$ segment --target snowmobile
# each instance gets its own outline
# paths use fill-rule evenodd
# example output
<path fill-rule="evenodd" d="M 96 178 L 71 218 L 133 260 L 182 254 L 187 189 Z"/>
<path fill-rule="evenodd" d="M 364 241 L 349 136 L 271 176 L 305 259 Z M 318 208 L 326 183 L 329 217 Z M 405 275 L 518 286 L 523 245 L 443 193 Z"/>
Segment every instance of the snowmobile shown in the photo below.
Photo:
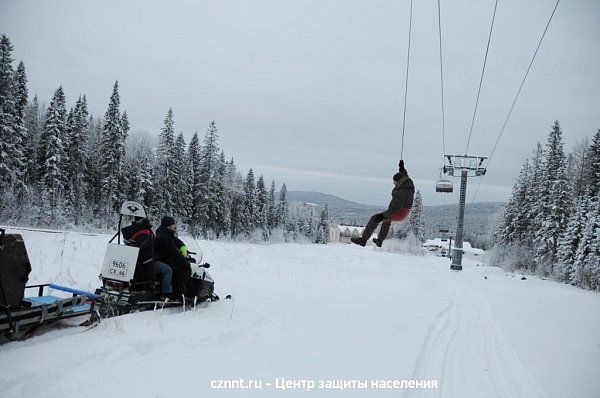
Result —
<path fill-rule="evenodd" d="M 31 266 L 23 238 L 20 234 L 6 234 L 4 229 L 0 229 L 0 341 L 21 339 L 31 336 L 40 326 L 53 323 L 63 319 L 82 317 L 88 318 L 81 325 L 90 325 L 97 321 L 99 315 L 97 311 L 96 302 L 100 297 L 90 293 L 54 284 L 43 284 L 26 286 L 31 270 Z M 44 294 L 45 289 L 69 293 L 73 297 L 59 297 L 52 295 Z M 37 289 L 37 296 L 25 296 L 26 289 Z"/>
<path fill-rule="evenodd" d="M 214 282 L 206 270 L 210 265 L 206 263 L 198 265 L 195 270 L 189 270 L 194 273 L 186 287 L 186 295 L 179 299 L 167 300 L 162 300 L 162 288 L 160 279 L 155 276 L 148 263 L 144 263 L 139 255 L 141 249 L 148 244 L 153 252 L 153 240 L 151 236 L 140 244 L 135 241 L 135 234 L 131 232 L 132 225 L 123 227 L 124 220 L 136 221 L 148 218 L 146 210 L 143 205 L 132 201 L 126 201 L 121 207 L 119 215 L 118 228 L 116 233 L 109 241 L 104 259 L 100 276 L 103 285 L 94 293 L 100 297 L 100 313 L 102 317 L 122 315 L 127 313 L 152 309 L 159 307 L 184 306 L 192 306 L 205 301 L 215 301 L 219 299 L 214 293 Z M 188 252 L 188 259 L 192 265 L 198 263 L 191 255 L 196 253 Z"/>

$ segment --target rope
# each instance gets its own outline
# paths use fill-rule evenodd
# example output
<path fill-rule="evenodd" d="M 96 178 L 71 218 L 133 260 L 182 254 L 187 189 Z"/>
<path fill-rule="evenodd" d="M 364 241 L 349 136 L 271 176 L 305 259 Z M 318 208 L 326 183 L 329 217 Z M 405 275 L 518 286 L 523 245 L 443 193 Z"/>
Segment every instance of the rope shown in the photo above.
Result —
<path fill-rule="evenodd" d="M 440 68 L 441 90 L 441 97 L 442 119 L 442 142 L 443 150 L 442 157 L 444 158 L 446 152 L 445 147 L 445 121 L 444 98 L 444 90 L 443 69 L 442 46 L 441 19 L 440 0 L 438 0 L 438 20 L 439 42 L 439 46 Z"/>
<path fill-rule="evenodd" d="M 406 111 L 407 101 L 407 93 L 409 77 L 410 54 L 411 42 L 412 22 L 413 0 L 411 0 L 410 5 L 409 30 L 408 44 L 407 57 L 406 76 L 405 83 L 404 104 L 403 117 L 402 131 L 401 152 L 401 159 L 403 159 L 403 153 L 405 130 Z"/>
<path fill-rule="evenodd" d="M 483 79 L 490 45 L 493 28 L 496 12 L 497 8 L 498 0 L 496 0 L 492 19 L 488 38 L 484 60 L 483 66 L 480 79 L 476 102 L 472 119 L 469 135 L 465 152 L 465 155 L 467 155 L 471 139 L 473 128 L 479 101 L 482 84 Z"/>
<path fill-rule="evenodd" d="M 546 25 L 542 35 L 538 43 L 528 67 L 521 83 L 510 108 L 508 113 L 505 119 L 496 141 L 488 158 L 487 164 L 488 166 L 493 156 L 503 134 L 508 121 L 511 115 L 530 71 L 534 61 L 540 48 L 542 42 L 544 38 L 558 6 L 561 0 L 557 0 L 553 10 Z M 484 176 L 481 176 L 476 190 L 473 196 L 472 202 L 474 202 L 479 190 L 482 180 Z"/>

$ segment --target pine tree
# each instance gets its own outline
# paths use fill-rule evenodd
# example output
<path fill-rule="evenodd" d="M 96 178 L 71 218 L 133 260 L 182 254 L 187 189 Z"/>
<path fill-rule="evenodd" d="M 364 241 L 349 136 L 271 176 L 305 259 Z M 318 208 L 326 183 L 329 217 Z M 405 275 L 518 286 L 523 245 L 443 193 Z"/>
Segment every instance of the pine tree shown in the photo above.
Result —
<path fill-rule="evenodd" d="M 61 216 L 60 209 L 63 192 L 66 181 L 66 175 L 65 168 L 68 163 L 64 145 L 67 130 L 66 121 L 67 115 L 65 101 L 65 96 L 61 85 L 55 92 L 47 112 L 44 128 L 41 139 L 40 151 L 41 159 L 40 165 L 41 169 L 39 173 L 41 177 L 42 189 L 48 199 L 49 205 L 52 211 L 52 223 L 58 223 Z"/>
<path fill-rule="evenodd" d="M 103 210 L 101 205 L 102 195 L 102 188 L 101 183 L 103 178 L 102 169 L 103 171 L 104 156 L 103 151 L 98 149 L 102 149 L 103 133 L 102 122 L 100 118 L 95 119 L 90 115 L 88 123 L 90 127 L 90 134 L 85 148 L 87 163 L 85 170 L 86 193 L 85 194 L 86 201 L 93 211 L 94 217 L 96 218 L 101 216 L 100 212 Z"/>
<path fill-rule="evenodd" d="M 320 220 L 318 228 L 317 237 L 316 243 L 328 244 L 327 243 L 329 235 L 329 215 L 328 204 L 326 203 L 324 208 L 320 214 Z"/>
<path fill-rule="evenodd" d="M 522 168 L 516 183 L 515 184 L 511 196 L 506 204 L 503 219 L 499 236 L 502 243 L 506 244 L 516 242 L 520 242 L 528 235 L 529 221 L 527 205 L 528 184 L 531 177 L 531 171 L 529 162 L 527 159 Z"/>
<path fill-rule="evenodd" d="M 277 225 L 278 225 L 284 228 L 288 225 L 288 218 L 289 212 L 287 198 L 287 188 L 285 183 L 284 183 L 279 193 L 279 198 L 277 206 Z"/>
<path fill-rule="evenodd" d="M 110 222 L 112 211 L 118 210 L 120 196 L 119 193 L 120 186 L 119 182 L 122 174 L 122 154 L 124 143 L 121 117 L 119 108 L 120 104 L 120 98 L 118 90 L 118 81 L 115 81 L 107 110 L 104 117 L 104 121 L 102 133 L 101 151 L 103 160 L 101 166 L 102 179 L 101 180 L 101 189 L 103 201 L 102 208 L 103 215 L 107 222 Z"/>
<path fill-rule="evenodd" d="M 89 134 L 87 100 L 84 96 L 79 98 L 73 111 L 71 118 L 69 129 L 69 133 L 68 146 L 66 150 L 69 161 L 67 165 L 67 176 L 68 196 L 74 219 L 76 225 L 80 223 L 80 219 L 86 206 L 85 195 L 87 189 L 85 177 L 87 174 L 86 169 L 88 165 L 86 146 Z"/>
<path fill-rule="evenodd" d="M 258 212 L 256 186 L 253 169 L 250 169 L 246 177 L 244 187 L 244 215 L 243 219 L 244 231 L 248 236 L 257 226 Z"/>
<path fill-rule="evenodd" d="M 422 197 L 419 190 L 415 194 L 413 205 L 409 214 L 408 223 L 412 232 L 418 241 L 422 243 L 425 241 L 425 232 L 423 216 Z"/>
<path fill-rule="evenodd" d="M 278 223 L 277 208 L 277 204 L 275 196 L 275 181 L 273 180 L 269 191 L 268 200 L 268 222 L 269 230 L 271 231 L 277 227 Z"/>
<path fill-rule="evenodd" d="M 156 179 L 155 183 L 156 191 L 156 204 L 158 212 L 162 215 L 172 215 L 174 208 L 174 193 L 177 188 L 178 181 L 175 171 L 171 165 L 171 160 L 175 150 L 174 124 L 173 117 L 173 110 L 170 108 L 165 118 L 163 127 L 160 132 L 157 152 L 156 171 L 155 175 Z"/>
<path fill-rule="evenodd" d="M 202 199 L 201 195 L 202 189 L 200 178 L 201 170 L 201 152 L 199 140 L 197 132 L 195 132 L 191 140 L 188 148 L 187 157 L 188 170 L 189 174 L 188 178 L 190 197 L 188 224 L 189 224 L 190 232 L 193 236 L 197 236 L 199 232 L 198 228 L 202 221 L 200 213 L 202 209 Z"/>
<path fill-rule="evenodd" d="M 553 126 L 548 137 L 544 169 L 542 176 L 540 196 L 541 205 L 537 214 L 540 227 L 535 236 L 536 252 L 536 258 L 541 267 L 542 272 L 547 275 L 551 273 L 556 262 L 556 255 L 558 248 L 558 240 L 567 223 L 570 198 L 569 184 L 566 174 L 566 158 L 563 151 L 562 132 L 557 120 Z"/>
<path fill-rule="evenodd" d="M 573 180 L 573 196 L 578 197 L 585 194 L 587 181 L 586 183 L 587 159 L 587 155 L 590 143 L 588 138 L 586 137 L 576 144 L 573 154 L 573 171 L 569 174 Z"/>
<path fill-rule="evenodd" d="M 129 175 L 129 186 L 126 191 L 128 199 L 136 201 L 143 204 L 149 212 L 152 210 L 154 204 L 152 200 L 153 188 L 153 183 L 154 153 L 151 146 L 149 136 L 146 134 L 134 133 L 128 137 L 126 142 L 125 161 L 126 168 Z"/>
<path fill-rule="evenodd" d="M 25 111 L 28 101 L 27 81 L 24 64 L 21 60 L 14 75 L 14 111 L 13 115 L 14 129 L 14 137 L 12 153 L 13 163 L 13 167 L 19 189 L 25 189 L 24 178 L 26 171 L 26 147 L 29 143 L 27 141 L 27 135 L 25 125 Z"/>
<path fill-rule="evenodd" d="M 268 223 L 268 195 L 264 181 L 264 177 L 261 175 L 258 180 L 256 186 L 256 227 L 260 229 L 262 233 L 264 240 L 268 240 L 270 233 Z"/>
<path fill-rule="evenodd" d="M 43 118 L 40 114 L 40 108 L 37 97 L 36 95 L 31 103 L 26 108 L 24 114 L 24 123 L 27 136 L 24 150 L 25 166 L 25 181 L 28 186 L 33 186 L 37 181 L 37 150 L 39 143 L 41 132 L 41 127 Z"/>
<path fill-rule="evenodd" d="M 544 161 L 544 151 L 538 141 L 531 163 L 531 172 L 529 180 L 527 184 L 526 195 L 524 210 L 527 221 L 528 228 L 527 233 L 523 240 L 526 245 L 533 247 L 533 243 L 536 232 L 541 228 L 541 219 L 539 216 L 544 210 L 544 202 L 542 194 L 544 190 L 542 186 L 543 181 Z M 534 263 L 532 267 L 536 266 Z M 531 270 L 534 271 L 533 267 Z"/>
<path fill-rule="evenodd" d="M 202 231 L 205 236 L 210 232 L 214 232 L 217 215 L 218 199 L 216 196 L 216 188 L 217 180 L 215 176 L 218 166 L 219 160 L 218 131 L 213 120 L 208 127 L 201 150 L 199 177 L 200 189 L 198 193 L 200 198 L 200 208 L 196 215 L 202 228 Z"/>
<path fill-rule="evenodd" d="M 119 162 L 118 169 L 121 171 L 118 175 L 118 187 L 116 196 L 117 198 L 117 207 L 124 201 L 129 199 L 126 194 L 127 190 L 130 185 L 130 180 L 131 174 L 125 171 L 125 155 L 126 157 L 125 143 L 129 134 L 130 126 L 128 116 L 126 111 L 123 111 L 120 122 L 121 130 L 121 134 L 119 150 Z"/>
<path fill-rule="evenodd" d="M 590 192 L 588 193 L 592 196 L 596 196 L 600 195 L 600 128 L 592 139 L 592 141 L 586 153 L 585 175 L 585 185 L 590 187 Z"/>
<path fill-rule="evenodd" d="M 217 238 L 227 234 L 230 229 L 231 221 L 231 192 L 228 187 L 227 163 L 225 159 L 225 155 L 223 151 L 221 152 L 215 177 L 216 182 L 215 187 L 216 207 L 215 234 Z"/>
<path fill-rule="evenodd" d="M 559 241 L 558 256 L 559 264 L 555 272 L 558 279 L 567 283 L 571 283 L 574 270 L 574 266 L 578 249 L 583 236 L 589 209 L 589 204 L 590 200 L 588 195 L 582 195 L 576 199 L 575 206 L 565 230 Z"/>
<path fill-rule="evenodd" d="M 171 160 L 171 167 L 173 168 L 177 182 L 175 189 L 173 192 L 173 197 L 175 208 L 175 216 L 183 220 L 187 220 L 189 216 L 188 185 L 187 181 L 188 175 L 188 169 L 185 157 L 186 145 L 182 132 L 176 138 L 174 147 L 173 156 Z"/>
<path fill-rule="evenodd" d="M 590 201 L 587 221 L 584 228 L 583 233 L 576 252 L 572 275 L 571 276 L 571 283 L 578 286 L 590 289 L 600 290 L 600 199 L 594 196 Z"/>
<path fill-rule="evenodd" d="M 16 173 L 13 167 L 12 153 L 13 153 L 15 133 L 14 114 L 15 101 L 13 85 L 14 85 L 14 73 L 12 65 L 12 54 L 13 48 L 6 34 L 0 37 L 0 187 L 5 189 L 16 181 Z M 0 210 L 3 206 L 2 196 L 0 193 Z"/>

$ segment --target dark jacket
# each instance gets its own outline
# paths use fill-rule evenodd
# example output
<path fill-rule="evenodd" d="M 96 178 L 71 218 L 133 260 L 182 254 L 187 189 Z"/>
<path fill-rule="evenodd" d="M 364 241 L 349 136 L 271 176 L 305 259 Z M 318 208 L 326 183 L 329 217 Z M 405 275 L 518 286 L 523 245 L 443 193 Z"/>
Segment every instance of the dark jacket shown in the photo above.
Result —
<path fill-rule="evenodd" d="M 176 244 L 176 238 L 173 232 L 162 226 L 157 229 L 154 241 L 154 259 L 168 264 L 175 269 L 185 269 L 189 273 L 190 266 L 188 260 L 184 258 Z"/>
<path fill-rule="evenodd" d="M 389 205 L 387 210 L 383 213 L 384 217 L 388 219 L 394 215 L 398 213 L 403 209 L 412 207 L 415 190 L 413 182 L 407 174 L 400 180 L 400 184 L 392 190 L 392 199 Z"/>

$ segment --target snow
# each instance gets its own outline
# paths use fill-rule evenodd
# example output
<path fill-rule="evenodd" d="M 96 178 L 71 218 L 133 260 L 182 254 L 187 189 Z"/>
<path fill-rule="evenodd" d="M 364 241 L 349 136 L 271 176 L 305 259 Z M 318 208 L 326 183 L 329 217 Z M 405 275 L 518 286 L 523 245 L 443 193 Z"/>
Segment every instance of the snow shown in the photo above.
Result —
<path fill-rule="evenodd" d="M 198 241 L 216 284 L 217 293 L 234 297 L 184 312 L 181 308 L 152 311 L 107 319 L 91 330 L 62 323 L 61 328 L 49 328 L 25 341 L 0 345 L 0 389 L 2 397 L 87 397 L 126 396 L 157 397 L 190 396 L 227 397 L 301 396 L 380 396 L 533 397 L 600 397 L 600 333 L 600 294 L 528 276 L 527 279 L 465 258 L 463 272 L 450 272 L 448 259 L 431 256 L 410 256 L 352 245 L 248 244 L 208 241 Z M 88 290 L 97 288 L 99 270 L 109 236 L 39 232 L 22 230 L 34 268 L 29 283 L 52 282 Z M 320 390 L 276 390 L 276 378 L 320 380 L 332 379 L 385 380 L 439 380 L 439 389 Z M 211 379 L 263 380 L 263 389 L 211 389 Z M 193 251 L 197 242 L 183 237 Z"/>
<path fill-rule="evenodd" d="M 466 257 L 473 258 L 481 258 L 485 254 L 484 250 L 472 247 L 470 242 L 464 241 L 463 244 L 463 252 Z M 435 238 L 431 239 L 425 241 L 424 246 L 426 248 L 434 248 L 443 249 L 447 250 L 449 246 L 449 240 L 443 240 L 440 238 Z M 455 240 L 452 241 L 451 250 L 454 246 Z"/>

